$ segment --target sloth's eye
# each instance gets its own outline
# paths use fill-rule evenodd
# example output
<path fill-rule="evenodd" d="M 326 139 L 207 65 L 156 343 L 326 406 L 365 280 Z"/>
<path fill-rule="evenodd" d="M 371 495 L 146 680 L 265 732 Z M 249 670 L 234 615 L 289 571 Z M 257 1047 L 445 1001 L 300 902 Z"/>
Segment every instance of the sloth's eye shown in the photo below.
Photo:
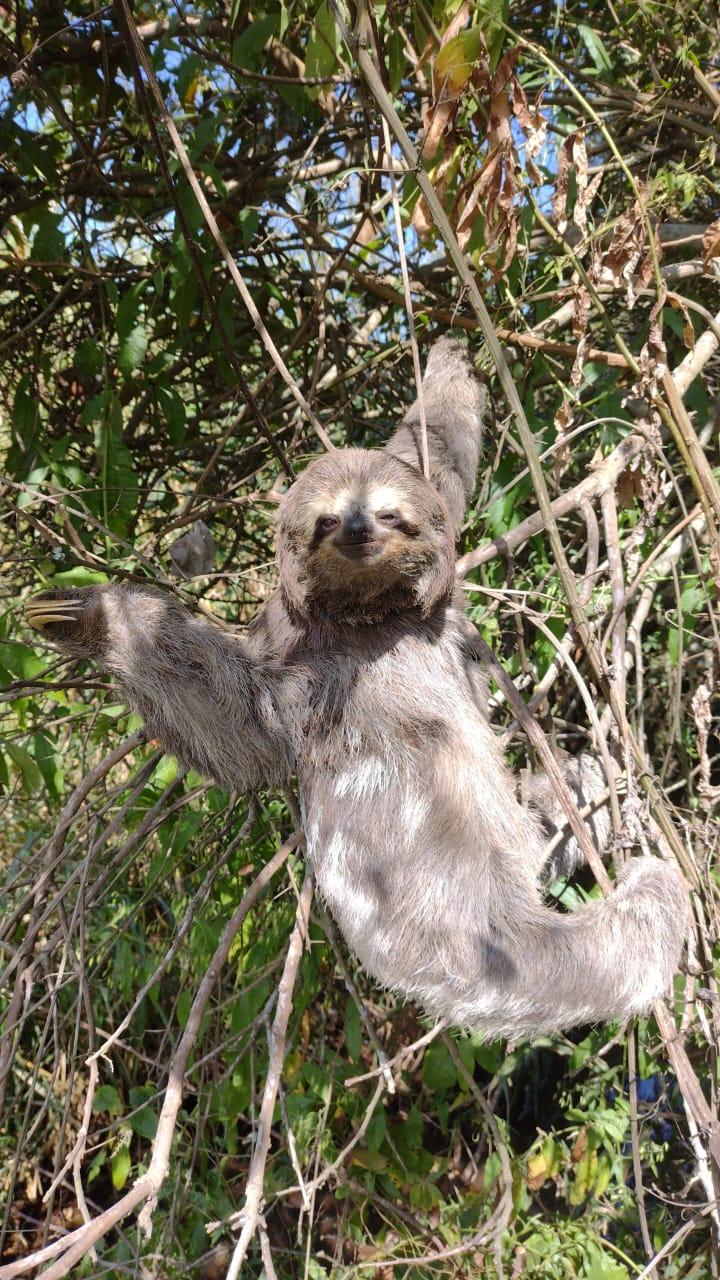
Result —
<path fill-rule="evenodd" d="M 377 513 L 376 519 L 380 522 L 387 525 L 394 525 L 400 523 L 400 517 L 398 513 L 393 511 L 382 511 Z"/>
<path fill-rule="evenodd" d="M 340 522 L 338 517 L 334 516 L 326 516 L 328 517 L 321 518 L 318 523 L 320 529 L 324 532 L 329 532 L 338 527 Z"/>

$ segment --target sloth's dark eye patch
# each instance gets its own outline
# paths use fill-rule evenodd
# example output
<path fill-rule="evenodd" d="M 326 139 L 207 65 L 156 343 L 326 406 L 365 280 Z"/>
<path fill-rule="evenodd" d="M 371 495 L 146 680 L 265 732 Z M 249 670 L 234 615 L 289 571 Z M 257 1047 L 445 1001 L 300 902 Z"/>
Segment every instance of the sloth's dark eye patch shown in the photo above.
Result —
<path fill-rule="evenodd" d="M 318 530 L 324 533 L 328 533 L 335 529 L 339 526 L 340 522 L 339 518 L 336 516 L 327 516 L 319 519 L 317 525 Z"/>
<path fill-rule="evenodd" d="M 382 523 L 389 526 L 399 525 L 401 522 L 401 516 L 396 512 L 387 510 L 379 512 L 376 515 L 377 520 Z"/>

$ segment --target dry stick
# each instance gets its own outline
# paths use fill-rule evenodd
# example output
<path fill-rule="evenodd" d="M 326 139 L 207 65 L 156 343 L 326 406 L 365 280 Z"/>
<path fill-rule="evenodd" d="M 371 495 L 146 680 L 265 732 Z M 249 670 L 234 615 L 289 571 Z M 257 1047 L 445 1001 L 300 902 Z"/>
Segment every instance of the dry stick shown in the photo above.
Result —
<path fill-rule="evenodd" d="M 612 633 L 612 666 L 613 678 L 620 703 L 625 709 L 626 697 L 625 643 L 625 628 L 626 622 L 624 610 L 625 600 L 624 571 L 620 544 L 615 493 L 613 488 L 607 488 L 601 497 L 601 506 L 605 539 L 610 576 L 612 605 L 618 621 Z"/>
<path fill-rule="evenodd" d="M 334 446 L 321 424 L 312 411 L 276 346 L 260 314 L 221 232 L 203 189 L 196 176 L 173 118 L 166 105 L 145 48 L 138 34 L 127 0 L 117 0 L 136 56 L 144 71 L 150 88 L 187 180 L 196 198 L 207 225 L 233 281 L 268 353 L 285 383 L 326 449 L 333 450 Z"/>
<path fill-rule="evenodd" d="M 638 1115 L 637 1066 L 635 1038 L 638 1027 L 634 1018 L 628 1030 L 627 1039 L 631 1141 L 633 1169 L 636 1195 L 642 1238 L 647 1258 L 652 1260 L 654 1251 L 648 1225 L 645 1203 L 645 1193 L 640 1145 L 640 1137 Z M 648 1273 L 655 1280 L 656 1273 L 654 1269 Z"/>
<path fill-rule="evenodd" d="M 365 1110 L 361 1123 L 334 1160 L 309 1181 L 304 1184 L 304 1188 L 299 1186 L 293 1186 L 285 1187 L 277 1193 L 274 1200 L 278 1201 L 298 1190 L 303 1190 L 308 1195 L 312 1196 L 344 1165 L 350 1153 L 364 1137 L 375 1110 L 385 1091 L 385 1082 L 380 1080 Z M 223 1225 L 222 1221 L 206 1225 L 208 1231 L 214 1230 Z"/>
<path fill-rule="evenodd" d="M 299 841 L 299 835 L 294 834 L 278 851 L 258 875 L 246 892 L 225 928 L 209 966 L 197 990 L 183 1034 L 171 1060 L 163 1105 L 160 1115 L 149 1167 L 121 1199 L 89 1223 L 39 1250 L 0 1269 L 0 1280 L 9 1280 L 61 1255 L 43 1276 L 43 1280 L 61 1280 L 89 1251 L 92 1246 L 141 1204 L 146 1202 L 138 1224 L 149 1235 L 152 1214 L 168 1171 L 171 1146 L 181 1102 L 184 1077 L 188 1059 L 196 1041 L 207 1004 L 239 930 L 246 916 Z"/>
<path fill-rule="evenodd" d="M 269 1239 L 266 1231 L 263 1226 L 259 1226 L 258 1231 L 262 1259 L 266 1280 L 277 1280 L 277 1274 L 275 1270 L 271 1252 Z"/>
<path fill-rule="evenodd" d="M 668 1256 L 694 1228 L 702 1218 L 707 1216 L 713 1211 L 714 1205 L 706 1205 L 688 1221 L 679 1228 L 653 1257 L 650 1263 L 637 1276 L 634 1280 L 651 1280 L 656 1273 L 656 1264 Z"/>
<path fill-rule="evenodd" d="M 537 325 L 534 331 L 523 332 L 503 327 L 496 328 L 497 337 L 512 344 L 574 358 L 578 352 L 578 345 L 543 337 Z M 399 306 L 406 305 L 404 297 L 390 281 L 372 276 L 349 262 L 345 268 L 357 283 L 368 292 Z M 431 316 L 449 327 L 455 327 L 471 332 L 477 331 L 479 324 L 477 318 L 462 315 L 438 305 L 429 305 L 428 310 Z M 627 368 L 629 363 L 623 354 L 591 347 L 584 350 L 584 360 L 602 364 L 608 367 Z M 556 314 L 557 318 L 556 323 L 561 324 L 566 319 L 562 307 Z M 546 325 L 556 319 L 549 317 L 542 323 Z M 420 291 L 417 282 L 413 282 L 416 293 Z M 571 308 L 574 312 L 574 303 Z"/>
<path fill-rule="evenodd" d="M 570 789 L 542 730 L 513 683 L 480 634 L 476 633 L 467 640 L 476 650 L 484 666 L 502 690 L 515 717 L 537 753 L 540 760 L 566 813 L 568 824 L 599 884 L 606 894 L 612 889 L 610 879 L 586 827 L 579 813 Z"/>
<path fill-rule="evenodd" d="M 686 409 L 672 375 L 667 370 L 663 377 L 663 385 L 671 412 L 668 421 L 679 451 L 684 459 L 693 479 L 697 477 L 695 487 L 706 517 L 711 560 L 714 564 L 716 577 L 720 582 L 720 569 L 718 525 L 720 518 L 720 489 Z"/>
<path fill-rule="evenodd" d="M 628 436 L 596 467 L 575 486 L 555 499 L 551 504 L 554 516 L 559 519 L 580 507 L 584 502 L 598 497 L 615 486 L 619 477 L 627 468 L 631 461 L 641 453 L 646 443 L 644 437 L 635 433 Z M 538 511 L 519 523 L 502 536 L 468 553 L 457 561 L 456 570 L 460 577 L 501 554 L 513 554 L 525 541 L 545 530 L 545 520 L 542 512 Z"/>
<path fill-rule="evenodd" d="M 31 892 L 32 899 L 37 899 L 38 895 L 45 890 L 47 883 L 55 871 L 68 833 L 85 799 L 96 783 L 109 772 L 111 768 L 131 752 L 145 742 L 144 732 L 138 732 L 125 739 L 92 768 L 73 792 L 61 811 L 53 834 L 42 853 L 43 870 Z M 12 916 L 3 920 L 3 929 L 9 937 L 17 922 L 27 909 L 25 898 Z M 8 964 L 0 979 L 4 982 L 20 962 L 20 952 Z"/>
<path fill-rule="evenodd" d="M 363 1074 L 345 1079 L 344 1083 L 345 1087 L 350 1087 L 384 1074 L 389 1069 L 393 1067 L 399 1067 L 419 1049 L 423 1048 L 438 1036 L 449 1025 L 442 1018 L 438 1023 L 421 1037 L 409 1045 L 403 1046 L 395 1055 L 372 1070 Z"/>
<path fill-rule="evenodd" d="M 396 1091 L 395 1082 L 388 1064 L 387 1056 L 380 1042 L 374 1025 L 363 1000 L 358 991 L 341 950 L 334 922 L 328 911 L 324 910 L 319 913 L 320 922 L 332 949 L 346 987 L 357 1009 L 379 1062 L 388 1092 L 393 1095 Z"/>
<path fill-rule="evenodd" d="M 411 346 L 419 412 L 422 467 L 424 477 L 429 480 L 430 471 L 427 436 L 427 427 L 420 361 L 414 319 L 411 289 L 404 243 L 404 237 L 397 188 L 397 184 L 392 157 L 392 145 L 390 132 L 384 116 L 382 122 L 385 151 L 390 161 L 388 168 L 391 187 L 394 217 L 403 284 L 404 298 Z"/>
<path fill-rule="evenodd" d="M 684 396 L 691 384 L 720 345 L 720 339 L 714 327 L 700 335 L 694 345 L 673 372 L 673 380 L 680 396 Z M 714 317 L 715 325 L 720 327 L 720 312 Z"/>
<path fill-rule="evenodd" d="M 278 990 L 277 1004 L 270 1037 L 270 1054 L 255 1144 L 249 1172 L 244 1205 L 240 1215 L 243 1225 L 225 1280 L 236 1280 L 253 1236 L 263 1224 L 262 1217 L 264 1173 L 271 1139 L 272 1120 L 283 1064 L 288 1023 L 293 1003 L 293 992 L 307 931 L 313 888 L 312 872 L 307 869 L 298 902 L 296 917 Z"/>
<path fill-rule="evenodd" d="M 665 1043 L 665 1048 L 676 1075 L 680 1089 L 691 1110 L 699 1129 L 704 1132 L 710 1153 L 713 1159 L 716 1170 L 720 1169 L 720 1135 L 718 1131 L 718 1119 L 706 1099 L 689 1058 L 683 1042 L 667 1007 L 662 1001 L 656 1001 L 652 1008 L 659 1029 Z"/>

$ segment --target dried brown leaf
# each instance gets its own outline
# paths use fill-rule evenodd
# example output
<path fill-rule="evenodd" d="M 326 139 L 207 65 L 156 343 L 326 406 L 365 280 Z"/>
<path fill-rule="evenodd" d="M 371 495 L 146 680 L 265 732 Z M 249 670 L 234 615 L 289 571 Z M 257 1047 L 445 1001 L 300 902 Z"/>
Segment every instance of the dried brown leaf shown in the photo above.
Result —
<path fill-rule="evenodd" d="M 588 161 L 585 140 L 585 131 L 581 128 L 576 131 L 572 139 L 571 157 L 573 166 L 575 170 L 576 188 L 576 198 L 573 213 L 573 221 L 579 230 L 584 233 L 587 223 L 587 211 L 588 203 L 587 196 L 589 175 L 588 174 Z"/>
<path fill-rule="evenodd" d="M 514 114 L 526 136 L 525 147 L 525 164 L 528 175 L 533 183 L 541 184 L 543 178 L 534 161 L 544 144 L 549 123 L 539 110 L 542 93 L 538 94 L 533 111 L 530 110 L 524 90 L 517 76 L 513 74 L 512 83 L 512 106 Z"/>
<path fill-rule="evenodd" d="M 592 275 L 596 282 L 609 282 L 616 286 L 625 285 L 628 309 L 632 309 L 637 298 L 638 290 L 646 287 L 652 277 L 654 266 L 654 256 L 647 247 L 644 196 L 642 192 L 640 199 L 634 201 L 621 216 L 616 225 L 610 245 L 600 259 L 593 264 Z M 656 227 L 653 231 L 653 244 L 655 256 L 660 254 L 660 244 Z"/>
<path fill-rule="evenodd" d="M 702 254 L 704 263 L 707 265 L 711 259 L 720 257 L 720 217 L 706 228 L 702 241 Z"/>
<path fill-rule="evenodd" d="M 713 718 L 711 708 L 711 689 L 704 680 L 698 687 L 692 699 L 692 708 L 697 730 L 697 741 L 700 766 L 700 780 L 698 789 L 705 800 L 713 805 L 720 795 L 720 787 L 712 783 L 711 763 L 708 751 L 709 736 L 713 728 Z"/>
<path fill-rule="evenodd" d="M 692 349 L 695 344 L 695 332 L 687 306 L 683 298 L 677 294 L 668 292 L 667 296 L 667 300 L 673 309 L 680 312 L 683 318 L 683 339 L 687 348 Z"/>
<path fill-rule="evenodd" d="M 566 208 L 568 187 L 568 177 L 571 163 L 573 134 L 564 140 L 558 155 L 558 165 L 554 197 L 553 195 L 552 210 L 553 218 L 560 233 L 564 232 L 567 226 Z"/>

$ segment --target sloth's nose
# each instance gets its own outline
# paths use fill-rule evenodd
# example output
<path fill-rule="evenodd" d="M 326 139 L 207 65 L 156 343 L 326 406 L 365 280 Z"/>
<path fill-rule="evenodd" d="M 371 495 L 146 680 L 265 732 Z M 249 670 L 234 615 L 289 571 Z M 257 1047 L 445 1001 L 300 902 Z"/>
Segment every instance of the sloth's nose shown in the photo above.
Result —
<path fill-rule="evenodd" d="M 345 520 L 343 524 L 343 540 L 353 543 L 361 543 L 368 540 L 372 537 L 372 531 L 365 513 L 361 509 L 351 513 Z"/>

